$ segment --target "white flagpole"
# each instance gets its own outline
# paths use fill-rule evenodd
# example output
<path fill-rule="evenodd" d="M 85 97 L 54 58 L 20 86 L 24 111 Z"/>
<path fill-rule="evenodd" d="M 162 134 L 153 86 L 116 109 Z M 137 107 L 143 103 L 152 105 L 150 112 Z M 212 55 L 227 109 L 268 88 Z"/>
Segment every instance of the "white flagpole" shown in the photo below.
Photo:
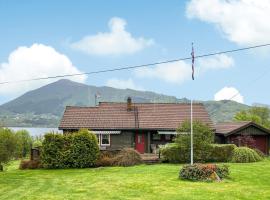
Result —
<path fill-rule="evenodd" d="M 191 143 L 191 157 L 190 161 L 192 166 L 193 164 L 193 100 L 191 100 L 191 135 L 190 133 L 191 141 L 190 139 Z"/>

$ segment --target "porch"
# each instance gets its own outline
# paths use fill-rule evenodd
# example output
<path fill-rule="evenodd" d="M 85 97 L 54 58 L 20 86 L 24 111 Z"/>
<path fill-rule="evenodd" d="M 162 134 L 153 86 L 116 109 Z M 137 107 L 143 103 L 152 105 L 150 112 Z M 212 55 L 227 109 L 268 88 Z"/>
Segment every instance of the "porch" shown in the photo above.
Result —
<path fill-rule="evenodd" d="M 135 143 L 134 147 L 139 153 L 143 154 L 147 154 L 158 155 L 159 153 L 160 144 L 161 145 L 165 145 L 165 144 L 173 142 L 174 137 L 175 139 L 176 132 L 174 131 L 146 131 L 140 130 L 135 132 Z"/>

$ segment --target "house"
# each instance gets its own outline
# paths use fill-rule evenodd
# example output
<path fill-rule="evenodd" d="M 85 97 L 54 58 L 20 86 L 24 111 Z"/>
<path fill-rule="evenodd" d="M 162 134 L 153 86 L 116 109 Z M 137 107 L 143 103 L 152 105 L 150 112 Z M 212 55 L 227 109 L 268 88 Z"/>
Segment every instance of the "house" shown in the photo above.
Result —
<path fill-rule="evenodd" d="M 264 153 L 269 155 L 269 148 L 270 130 L 263 127 L 253 122 L 229 122 L 225 123 L 220 123 L 216 124 L 216 142 L 221 143 L 234 143 L 239 146 L 241 146 L 241 144 L 240 137 L 247 136 L 251 137 L 252 141 L 246 146 L 252 146 L 258 149 Z"/>
<path fill-rule="evenodd" d="M 186 120 L 190 120 L 190 104 L 184 103 L 132 103 L 131 98 L 128 98 L 126 103 L 101 102 L 97 107 L 83 107 L 67 106 L 60 123 L 59 128 L 64 133 L 76 131 L 82 128 L 87 128 L 97 135 L 100 147 L 100 149 L 107 150 L 119 150 L 126 147 L 134 148 L 141 153 L 148 153 L 155 152 L 159 144 L 164 144 L 171 142 L 176 133 L 176 129 Z M 203 104 L 199 103 L 193 103 L 193 119 L 198 120 L 210 126 L 214 131 L 214 126 Z"/>

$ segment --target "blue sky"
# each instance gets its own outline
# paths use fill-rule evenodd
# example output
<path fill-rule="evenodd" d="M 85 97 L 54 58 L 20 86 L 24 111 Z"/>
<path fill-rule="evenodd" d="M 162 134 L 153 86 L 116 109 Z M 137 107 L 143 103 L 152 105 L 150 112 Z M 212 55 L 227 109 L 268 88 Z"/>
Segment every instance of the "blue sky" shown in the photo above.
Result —
<path fill-rule="evenodd" d="M 190 56 L 192 41 L 195 47 L 195 55 L 267 43 L 270 32 L 269 24 L 265 18 L 269 11 L 269 5 L 265 6 L 255 2 L 249 3 L 241 0 L 234 2 L 218 0 L 186 1 L 175 0 L 167 1 L 155 0 L 119 1 L 70 1 L 59 0 L 55 1 L 40 1 L 33 0 L 17 1 L 0 1 L 0 24 L 1 30 L 0 45 L 0 82 L 71 73 L 93 71 L 118 67 L 136 65 Z M 270 95 L 267 91 L 269 83 L 269 50 L 248 51 L 197 60 L 195 64 L 195 81 L 191 81 L 190 68 L 190 61 L 160 66 L 155 66 L 150 69 L 132 70 L 80 77 L 75 77 L 73 80 L 99 86 L 106 85 L 121 88 L 129 87 L 135 89 L 148 90 L 164 94 L 201 100 L 217 100 L 231 98 L 238 90 L 240 94 L 234 100 L 248 104 L 256 102 L 269 104 Z M 3 103 L 29 90 L 34 89 L 53 81 L 23 83 L 0 86 L 0 103 Z M 241 12 L 235 16 L 235 10 Z M 255 18 L 252 13 L 259 13 Z"/>

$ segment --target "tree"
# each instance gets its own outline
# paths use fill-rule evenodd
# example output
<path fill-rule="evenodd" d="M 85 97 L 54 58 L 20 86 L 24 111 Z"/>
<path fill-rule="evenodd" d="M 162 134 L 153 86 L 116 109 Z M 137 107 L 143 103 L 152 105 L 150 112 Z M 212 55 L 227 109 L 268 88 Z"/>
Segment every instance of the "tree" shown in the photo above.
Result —
<path fill-rule="evenodd" d="M 251 121 L 256 123 L 266 128 L 270 128 L 270 112 L 269 108 L 263 107 L 259 107 L 255 106 L 245 111 L 241 111 L 235 114 L 234 119 L 236 121 Z"/>
<path fill-rule="evenodd" d="M 4 164 L 10 161 L 14 156 L 14 155 L 16 148 L 16 139 L 15 134 L 12 130 L 5 128 L 0 128 L 0 171 L 4 170 L 3 169 L 3 164 Z"/>
<path fill-rule="evenodd" d="M 214 141 L 214 134 L 212 130 L 205 124 L 204 124 L 199 121 L 194 121 L 193 124 L 193 143 L 194 159 L 196 162 L 199 161 L 203 162 L 207 160 L 210 154 L 209 148 L 211 148 L 210 146 Z M 177 130 L 178 134 L 175 140 L 175 142 L 178 146 L 186 159 L 184 160 L 189 160 L 190 158 L 190 134 L 191 126 L 189 121 L 185 121 Z"/>
<path fill-rule="evenodd" d="M 32 144 L 32 139 L 28 131 L 24 130 L 20 130 L 16 132 L 15 135 L 17 141 L 15 157 L 19 158 L 23 158 L 30 154 L 30 152 Z"/>

